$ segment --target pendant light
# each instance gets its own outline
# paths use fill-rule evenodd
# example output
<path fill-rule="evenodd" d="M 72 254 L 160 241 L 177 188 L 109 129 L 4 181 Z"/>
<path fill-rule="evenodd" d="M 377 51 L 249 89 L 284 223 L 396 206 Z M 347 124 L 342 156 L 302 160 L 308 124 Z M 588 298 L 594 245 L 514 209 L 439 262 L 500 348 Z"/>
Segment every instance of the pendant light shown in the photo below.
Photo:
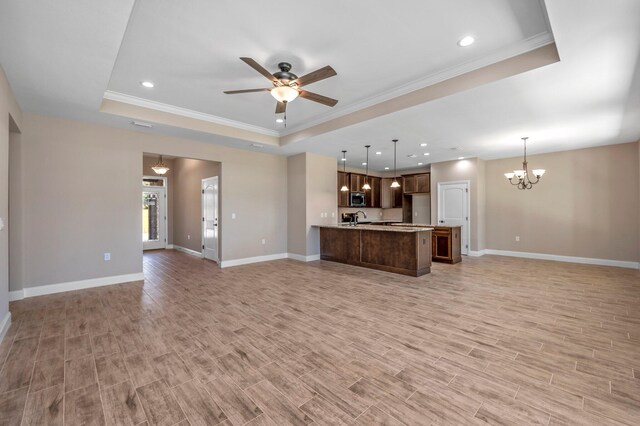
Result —
<path fill-rule="evenodd" d="M 369 155 L 369 151 L 370 145 L 366 145 L 365 147 L 367 152 L 366 157 L 366 169 L 365 182 L 362 188 L 364 190 L 369 190 L 372 188 L 371 187 L 368 182 L 368 171 Z"/>
<path fill-rule="evenodd" d="M 398 140 L 396 139 L 393 140 L 394 146 L 394 179 L 390 186 L 392 188 L 396 188 L 400 187 L 400 184 L 398 183 L 396 175 L 397 175 L 396 164 L 396 152 L 397 144 Z"/>
<path fill-rule="evenodd" d="M 163 157 L 164 156 L 160 155 L 159 160 L 152 168 L 156 174 L 163 175 L 167 173 L 170 169 L 163 161 Z"/>
<path fill-rule="evenodd" d="M 343 164 L 343 172 L 345 180 L 340 190 L 342 192 L 346 192 L 350 190 L 346 184 L 346 150 L 343 150 L 342 152 L 343 156 L 342 160 Z"/>

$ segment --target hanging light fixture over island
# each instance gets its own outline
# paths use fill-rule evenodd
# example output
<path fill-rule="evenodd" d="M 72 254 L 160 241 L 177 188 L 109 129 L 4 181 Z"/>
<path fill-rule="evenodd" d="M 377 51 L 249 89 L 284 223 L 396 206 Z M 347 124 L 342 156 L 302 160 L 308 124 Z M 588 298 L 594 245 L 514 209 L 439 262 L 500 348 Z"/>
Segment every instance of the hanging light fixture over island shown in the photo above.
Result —
<path fill-rule="evenodd" d="M 342 158 L 343 168 L 343 173 L 346 177 L 346 150 L 343 150 L 342 152 L 343 156 Z M 345 192 L 349 191 L 349 187 L 347 185 L 345 180 L 340 190 L 343 192 Z"/>
<path fill-rule="evenodd" d="M 532 170 L 532 174 L 536 177 L 536 181 L 532 181 L 529 176 L 528 168 L 528 164 L 526 156 L 526 145 L 528 137 L 524 137 L 522 138 L 524 145 L 524 157 L 522 165 L 522 169 L 518 169 L 504 174 L 510 183 L 515 186 L 520 190 L 530 189 L 536 184 L 540 181 L 540 178 L 545 174 L 545 169 L 536 169 Z"/>
<path fill-rule="evenodd" d="M 397 155 L 396 150 L 398 140 L 394 139 L 393 141 L 394 145 L 394 178 L 390 186 L 392 188 L 397 188 L 401 186 L 397 180 L 396 160 Z"/>

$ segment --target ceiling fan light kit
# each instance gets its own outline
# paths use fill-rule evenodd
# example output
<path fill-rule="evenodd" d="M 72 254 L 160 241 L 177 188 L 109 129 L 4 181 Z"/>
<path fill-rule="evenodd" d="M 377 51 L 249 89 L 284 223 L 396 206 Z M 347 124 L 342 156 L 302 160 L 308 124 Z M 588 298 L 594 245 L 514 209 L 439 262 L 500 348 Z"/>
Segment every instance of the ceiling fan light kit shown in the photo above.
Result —
<path fill-rule="evenodd" d="M 326 66 L 317 70 L 300 77 L 290 72 L 292 65 L 286 62 L 278 63 L 279 71 L 272 74 L 267 70 L 251 58 L 245 57 L 239 58 L 269 80 L 273 86 L 272 88 L 251 89 L 240 90 L 224 91 L 225 94 L 237 94 L 259 92 L 270 92 L 277 102 L 275 114 L 285 114 L 284 119 L 286 128 L 286 112 L 287 104 L 299 97 L 331 107 L 335 106 L 338 100 L 301 89 L 302 87 L 327 78 L 337 75 L 336 71 L 330 66 Z"/>
<path fill-rule="evenodd" d="M 526 144 L 528 137 L 524 137 L 522 138 L 524 145 L 524 156 L 522 165 L 522 169 L 518 169 L 504 174 L 507 179 L 512 185 L 516 186 L 519 190 L 532 189 L 533 185 L 537 184 L 545 173 L 545 169 L 533 169 L 532 174 L 536 177 L 536 181 L 532 181 L 529 176 L 527 159 L 526 154 Z"/>

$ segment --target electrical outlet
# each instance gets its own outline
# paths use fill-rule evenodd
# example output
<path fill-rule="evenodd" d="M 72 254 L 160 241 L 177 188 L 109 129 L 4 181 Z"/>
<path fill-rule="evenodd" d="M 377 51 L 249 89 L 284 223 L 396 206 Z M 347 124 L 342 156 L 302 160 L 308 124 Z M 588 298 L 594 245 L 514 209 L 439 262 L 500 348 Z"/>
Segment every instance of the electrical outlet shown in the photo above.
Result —
<path fill-rule="evenodd" d="M 232 213 L 231 216 L 232 219 L 236 219 L 236 214 L 234 213 Z"/>
<path fill-rule="evenodd" d="M 414 215 L 416 218 L 418 216 L 418 212 L 415 212 Z"/>
<path fill-rule="evenodd" d="M 190 240 L 191 238 L 191 236 L 189 235 L 187 235 L 187 239 Z"/>
<path fill-rule="evenodd" d="M 518 242 L 520 241 L 520 236 L 515 236 L 515 241 Z"/>
<path fill-rule="evenodd" d="M 110 261 L 111 257 L 111 253 L 104 253 L 104 261 Z"/>
<path fill-rule="evenodd" d="M 331 214 L 332 216 L 330 217 L 335 218 L 335 212 L 332 212 Z"/>
<path fill-rule="evenodd" d="M 263 246 L 264 245 L 266 244 L 266 239 L 262 239 L 261 241 Z"/>

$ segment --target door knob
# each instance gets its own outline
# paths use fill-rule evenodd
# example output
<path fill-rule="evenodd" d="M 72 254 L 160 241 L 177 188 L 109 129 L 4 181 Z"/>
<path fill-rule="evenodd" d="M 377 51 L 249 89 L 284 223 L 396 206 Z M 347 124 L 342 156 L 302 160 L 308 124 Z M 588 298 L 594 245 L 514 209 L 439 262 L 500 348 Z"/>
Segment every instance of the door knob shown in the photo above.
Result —
<path fill-rule="evenodd" d="M 439 223 L 444 223 L 444 220 L 440 220 Z"/>

